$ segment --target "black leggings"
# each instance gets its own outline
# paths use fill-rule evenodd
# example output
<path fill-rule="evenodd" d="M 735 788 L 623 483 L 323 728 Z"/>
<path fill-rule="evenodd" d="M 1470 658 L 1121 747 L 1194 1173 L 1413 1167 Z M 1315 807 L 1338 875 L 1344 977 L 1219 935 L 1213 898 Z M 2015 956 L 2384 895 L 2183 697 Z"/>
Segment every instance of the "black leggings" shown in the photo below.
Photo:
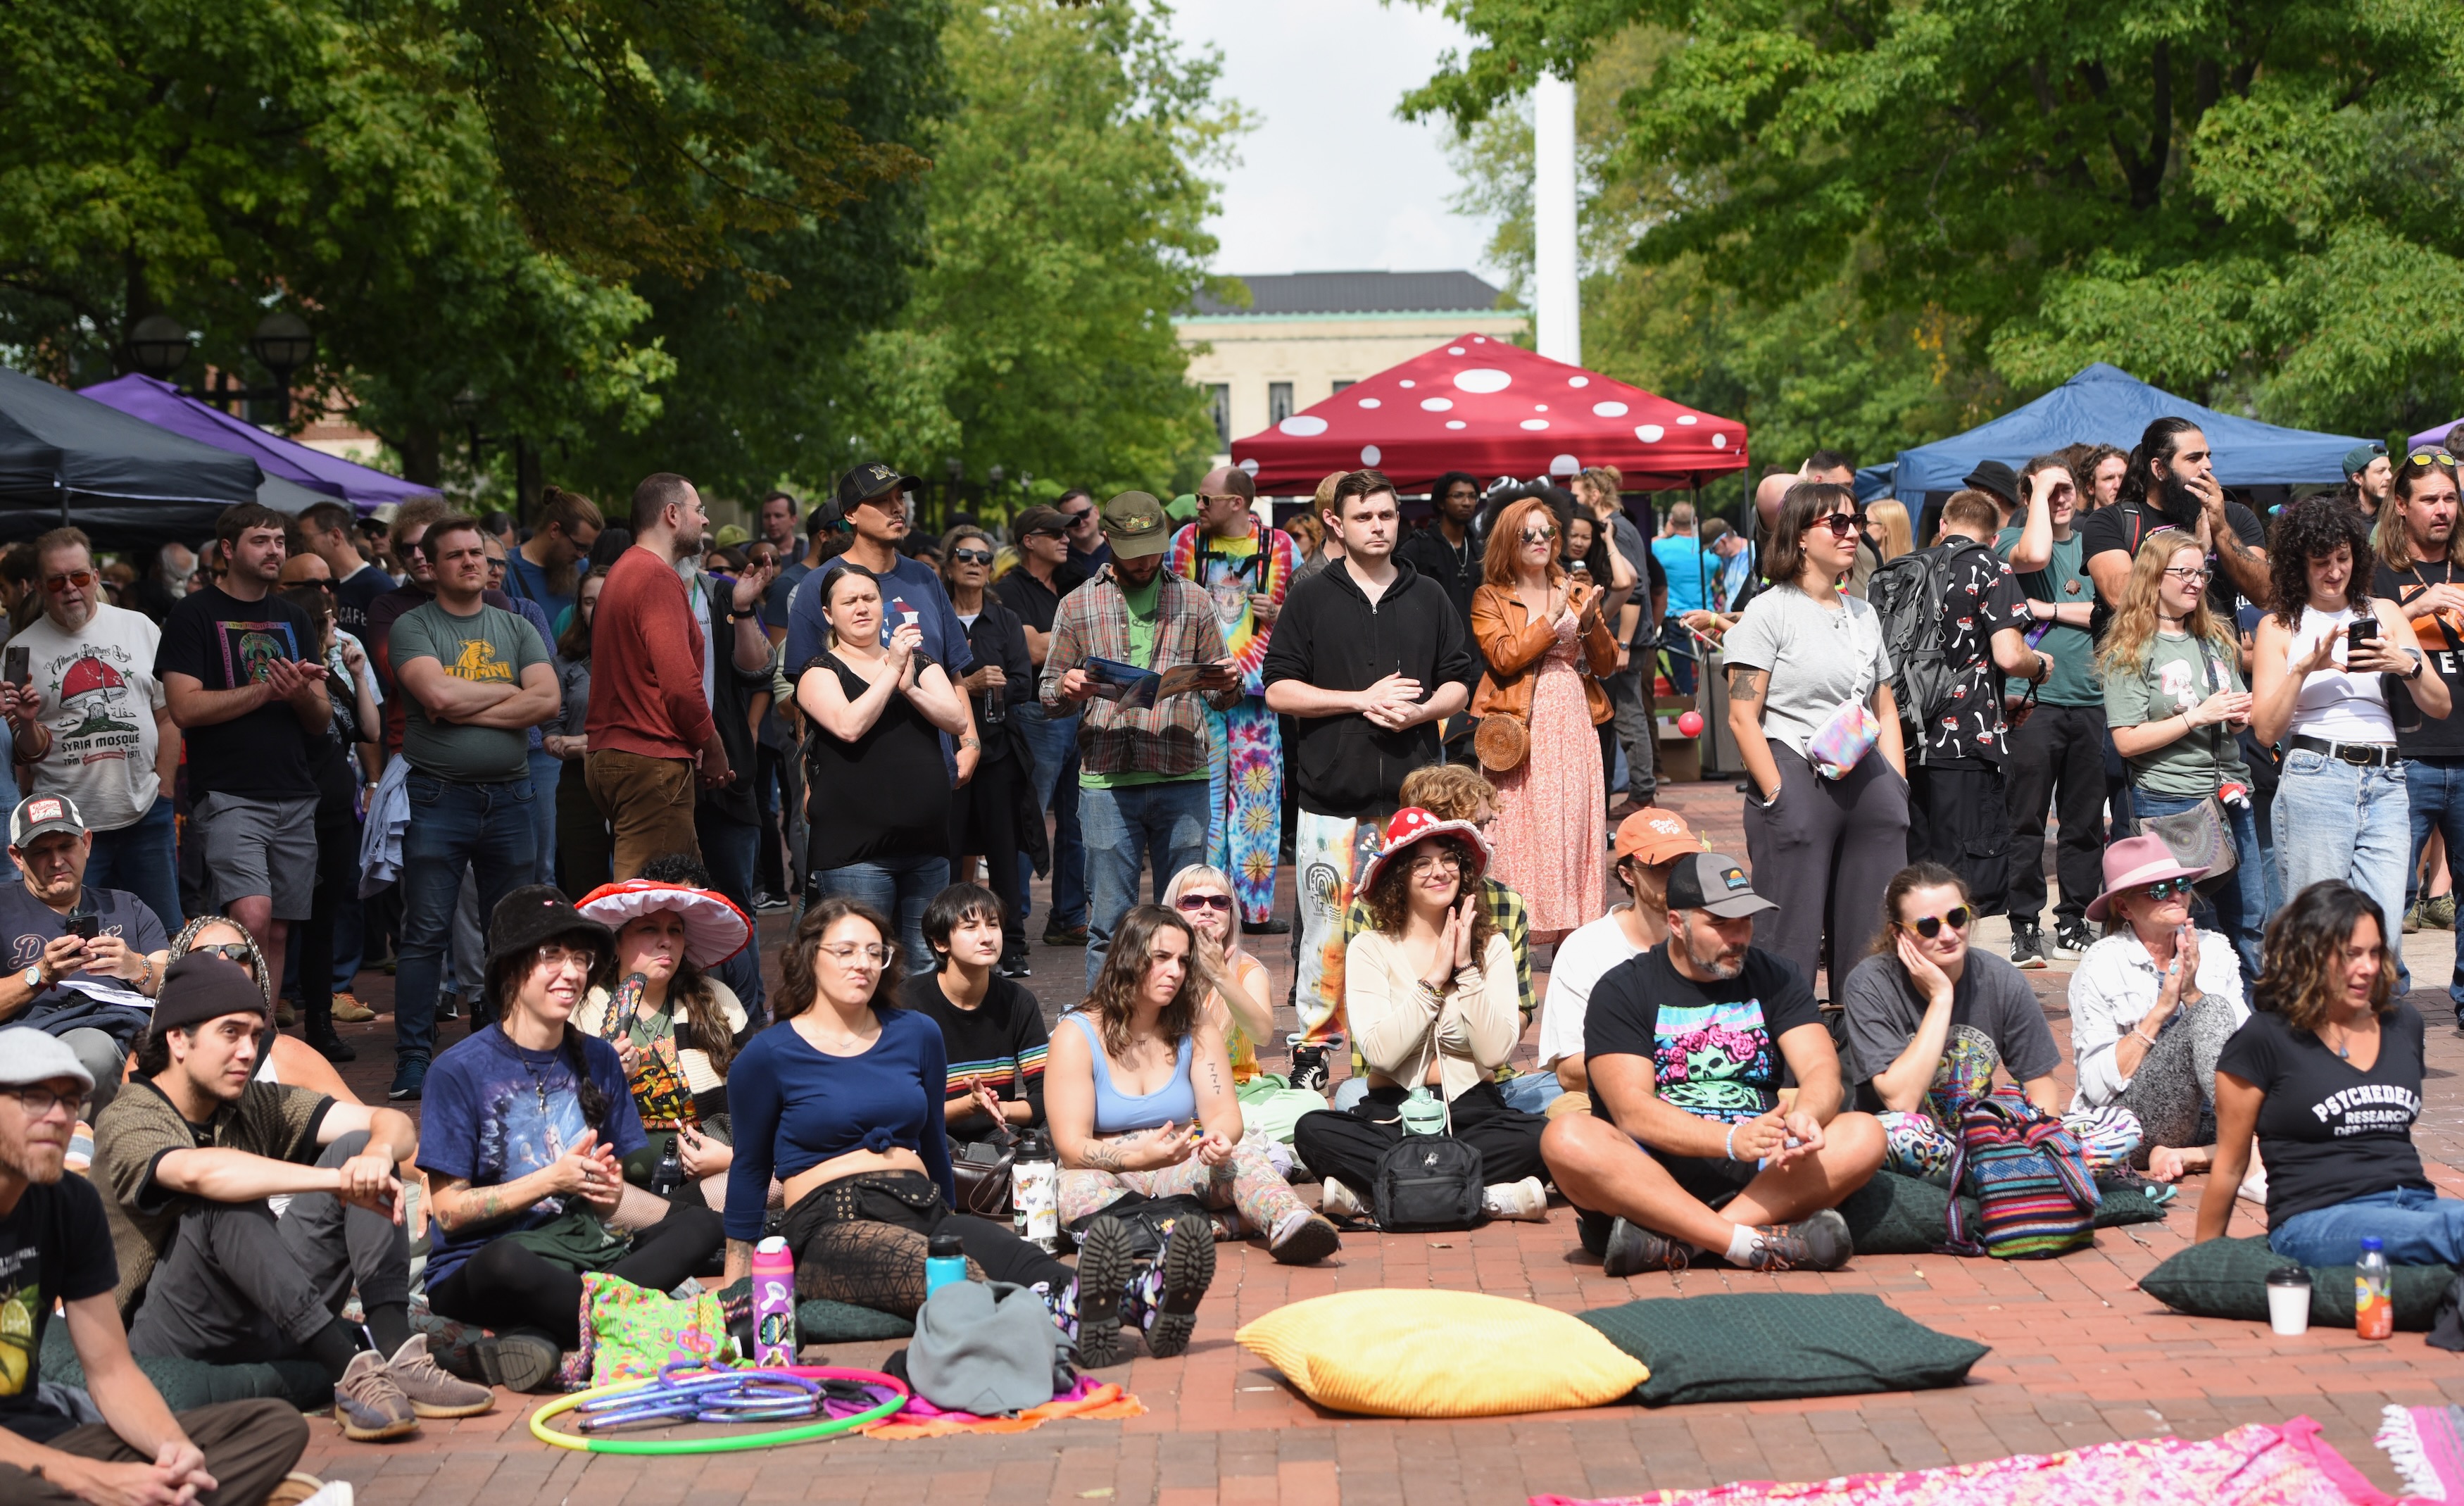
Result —
<path fill-rule="evenodd" d="M 931 1177 L 913 1171 L 867 1173 L 831 1181 L 803 1196 L 786 1212 L 781 1232 L 796 1257 L 798 1296 L 842 1301 L 912 1318 L 924 1301 L 924 1264 L 930 1236 L 946 1231 L 959 1237 L 977 1277 L 1061 1292 L 1076 1273 L 1003 1225 L 953 1211 Z"/>
<path fill-rule="evenodd" d="M 430 1305 L 442 1316 L 500 1331 L 520 1326 L 543 1330 L 568 1352 L 580 1345 L 579 1312 L 583 1290 L 582 1274 L 507 1237 L 486 1244 L 450 1275 L 429 1287 Z M 676 1207 L 658 1224 L 636 1233 L 631 1251 L 605 1272 L 649 1291 L 665 1294 L 690 1277 L 712 1269 L 725 1237 L 720 1216 L 705 1208 Z"/>
<path fill-rule="evenodd" d="M 1347 1111 L 1323 1110 L 1303 1115 L 1293 1128 L 1293 1146 L 1308 1166 L 1324 1180 L 1341 1182 L 1365 1199 L 1373 1196 L 1377 1163 L 1404 1135 L 1397 1106 L 1407 1096 L 1404 1089 L 1373 1087 L 1362 1101 Z M 1547 1118 L 1508 1107 L 1494 1082 L 1483 1081 L 1464 1091 L 1449 1103 L 1452 1136 L 1481 1151 L 1485 1183 L 1493 1185 L 1549 1176 L 1538 1147 Z"/>

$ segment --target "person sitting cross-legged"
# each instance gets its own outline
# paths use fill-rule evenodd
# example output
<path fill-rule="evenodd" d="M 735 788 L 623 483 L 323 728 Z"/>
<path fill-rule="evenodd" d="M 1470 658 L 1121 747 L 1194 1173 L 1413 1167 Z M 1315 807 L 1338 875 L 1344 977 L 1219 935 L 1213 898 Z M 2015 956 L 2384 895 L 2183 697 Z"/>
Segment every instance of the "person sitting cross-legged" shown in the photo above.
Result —
<path fill-rule="evenodd" d="M 2214 1164 L 2216 1065 L 2225 1044 L 2248 1017 L 2238 954 L 2228 938 L 2195 928 L 2189 915 L 2194 881 L 2206 871 L 2181 865 L 2158 836 L 2115 841 L 2103 854 L 2104 890 L 2085 910 L 2090 922 L 2119 921 L 2121 926 L 2083 952 L 2067 990 L 2078 1081 L 2072 1110 L 2117 1106 L 2135 1115 L 2142 1128 L 2145 1169 L 2153 1180 L 2168 1183 Z M 2255 1191 L 2263 1202 L 2263 1181 Z"/>
<path fill-rule="evenodd" d="M 176 1414 L 134 1362 L 112 1296 L 118 1273 L 101 1195 L 86 1178 L 63 1175 L 66 1153 L 79 1103 L 93 1089 L 91 1075 L 68 1045 L 37 1030 L 0 1029 L 0 1290 L 11 1294 L 0 1309 L 11 1325 L 9 1364 L 0 1370 L 0 1499 L 18 1506 L 76 1506 L 79 1503 L 209 1501 L 218 1506 L 259 1506 L 296 1465 L 309 1441 L 308 1428 L 291 1404 L 273 1398 L 214 1405 Z M 32 1365 L 57 1303 L 85 1379 L 84 1396 L 100 1421 L 82 1425 L 68 1405 L 76 1394 L 40 1384 Z"/>
<path fill-rule="evenodd" d="M 308 1089 L 254 1080 L 259 1053 L 270 1027 L 263 992 L 240 966 L 209 952 L 193 952 L 170 964 L 152 1026 L 136 1052 L 139 1076 L 98 1119 L 96 1181 L 103 1189 L 120 1271 L 117 1296 L 133 1353 L 231 1364 L 299 1356 L 322 1364 L 335 1387 L 335 1418 L 347 1438 L 395 1438 L 416 1429 L 421 1416 L 473 1416 L 493 1405 L 489 1391 L 444 1373 L 408 1325 L 409 1258 L 398 1169 L 415 1151 L 417 1130 L 403 1113 L 340 1101 Z M 362 1348 L 360 1328 L 339 1315 L 356 1288 L 376 1351 Z"/>
<path fill-rule="evenodd" d="M 1793 964 L 1751 944 L 1754 916 L 1774 907 L 1753 891 L 1741 865 L 1725 854 L 1705 853 L 1676 862 L 1667 878 L 1668 939 L 1600 977 L 1586 1010 L 1584 1064 L 1595 1110 L 1551 1119 L 1541 1144 L 1551 1177 L 1576 1208 L 1585 1248 L 1601 1251 L 1608 1275 L 1684 1268 L 1699 1250 L 1755 1270 L 1837 1269 L 1853 1254 L 1852 1237 L 1835 1207 L 1879 1170 L 1886 1148 L 1881 1126 L 1870 1114 L 1844 1111 L 1840 1065 L 1810 987 Z M 1794 1100 L 1783 1105 L 1777 1091 L 1784 1070 L 1796 1080 Z"/>
<path fill-rule="evenodd" d="M 1965 881 L 1948 867 L 1927 861 L 1907 865 L 1890 878 L 1881 902 L 1884 924 L 1869 955 L 1849 973 L 1840 991 L 1848 1037 L 1847 1069 L 1861 1108 L 1878 1115 L 1887 1137 L 1886 1169 L 1947 1185 L 1958 1145 L 1962 1104 L 1991 1094 L 1997 1070 L 2006 1072 L 2038 1111 L 2060 1116 L 2058 1086 L 2053 1076 L 2060 1053 L 2038 1004 L 2019 967 L 2000 956 L 1969 945 L 1969 932 L 1976 912 Z M 2108 1105 L 2060 1115 L 2080 1142 L 2092 1170 L 2123 1167 L 2141 1141 L 2140 1122 L 2125 1109 Z"/>

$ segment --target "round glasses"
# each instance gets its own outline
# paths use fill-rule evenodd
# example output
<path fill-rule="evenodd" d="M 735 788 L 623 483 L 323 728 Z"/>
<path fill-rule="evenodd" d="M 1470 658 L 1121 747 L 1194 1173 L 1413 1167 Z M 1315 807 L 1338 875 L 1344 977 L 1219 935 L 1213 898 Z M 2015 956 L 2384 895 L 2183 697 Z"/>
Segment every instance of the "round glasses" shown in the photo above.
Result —
<path fill-rule="evenodd" d="M 1969 906 L 1962 905 L 1953 908 L 1945 915 L 1921 917 L 1911 921 L 1900 922 L 1903 928 L 1914 932 L 1923 939 L 1929 940 L 1937 938 L 1945 927 L 1964 931 L 1973 919 L 1973 913 Z"/>

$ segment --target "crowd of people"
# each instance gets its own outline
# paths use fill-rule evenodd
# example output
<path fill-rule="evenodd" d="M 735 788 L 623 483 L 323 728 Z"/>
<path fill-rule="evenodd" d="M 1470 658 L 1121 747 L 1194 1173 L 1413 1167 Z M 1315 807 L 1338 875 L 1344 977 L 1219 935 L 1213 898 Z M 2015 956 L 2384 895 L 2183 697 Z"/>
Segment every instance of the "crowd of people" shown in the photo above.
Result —
<path fill-rule="evenodd" d="M 493 1391 L 441 1366 L 419 1321 L 461 1322 L 489 1385 L 545 1388 L 580 1343 L 585 1273 L 661 1292 L 741 1278 L 766 1235 L 794 1251 L 799 1293 L 913 1316 L 931 1240 L 955 1235 L 976 1274 L 1032 1289 L 1087 1366 L 1186 1347 L 1223 1237 L 1312 1265 L 1382 1215 L 1394 1152 L 1439 1135 L 1475 1170 L 1464 1218 L 1548 1219 L 1552 1188 L 1611 1275 L 1721 1259 L 1749 1270 L 1836 1270 L 1856 1252 L 1839 1203 L 1880 1173 L 1948 1182 L 1962 1106 L 2005 1082 L 2107 1176 L 2209 1176 L 2200 1236 L 2255 1198 L 2279 1252 L 2335 1265 L 2374 1233 L 2400 1261 L 2464 1258 L 2464 1204 L 2436 1198 L 2412 1146 L 2426 1032 L 2397 946 L 2464 865 L 2464 749 L 2449 727 L 2464 658 L 2455 462 L 2444 449 L 2350 456 L 2351 485 L 2261 512 L 2227 493 L 2197 428 L 2163 419 L 2128 453 L 2093 445 L 1978 471 L 1934 507 L 1858 501 L 1851 461 L 1828 451 L 1762 480 L 1744 518 L 1635 520 L 1614 470 L 1562 487 L 1439 476 L 1421 527 L 1376 470 L 1331 474 L 1288 529 L 1272 525 L 1245 471 L 1215 468 L 1183 498 L 1070 492 L 991 528 L 913 529 L 913 476 L 867 463 L 806 514 L 783 492 L 760 501 L 758 535 L 728 540 L 686 477 L 646 477 L 618 529 L 586 498 L 550 489 L 529 529 L 417 500 L 372 526 L 342 506 L 230 509 L 210 543 L 112 576 L 73 527 L 0 554 L 11 808 L 0 1058 L 0 1482 L 33 1499 L 265 1499 L 307 1437 L 279 1403 L 170 1414 L 132 1357 L 321 1365 L 345 1436 L 379 1441 L 493 1406 Z M 1745 775 L 1741 859 L 1658 804 L 1659 686 L 1717 694 Z M 998 1215 L 977 1180 L 1026 1130 L 1049 1144 L 1074 1266 Z M 390 953 L 393 1070 L 382 1104 L 342 1082 L 359 975 Z M 1050 875 L 1044 945 L 1084 949 L 1057 1021 L 1027 991 L 1032 875 Z M 2071 957 L 2073 1089 L 2026 972 Z M 56 1304 L 88 1383 L 75 1399 L 32 1370 Z M 758 918 L 793 907 L 773 986 L 763 987 Z M 1259 947 L 1287 936 L 1294 982 L 1278 999 Z M 1991 915 L 2010 918 L 2008 956 L 1971 943 Z"/>

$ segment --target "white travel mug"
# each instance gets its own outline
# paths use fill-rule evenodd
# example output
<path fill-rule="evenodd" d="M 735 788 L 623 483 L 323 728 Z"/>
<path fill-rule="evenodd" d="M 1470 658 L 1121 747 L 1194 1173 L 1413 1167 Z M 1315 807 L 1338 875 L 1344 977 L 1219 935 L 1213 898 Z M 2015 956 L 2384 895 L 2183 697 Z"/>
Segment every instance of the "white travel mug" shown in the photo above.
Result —
<path fill-rule="evenodd" d="M 2297 1336 L 2305 1333 L 2309 1325 L 2312 1287 L 2309 1272 L 2299 1266 L 2285 1266 L 2271 1272 L 2265 1280 L 2271 1326 L 2277 1335 Z"/>

